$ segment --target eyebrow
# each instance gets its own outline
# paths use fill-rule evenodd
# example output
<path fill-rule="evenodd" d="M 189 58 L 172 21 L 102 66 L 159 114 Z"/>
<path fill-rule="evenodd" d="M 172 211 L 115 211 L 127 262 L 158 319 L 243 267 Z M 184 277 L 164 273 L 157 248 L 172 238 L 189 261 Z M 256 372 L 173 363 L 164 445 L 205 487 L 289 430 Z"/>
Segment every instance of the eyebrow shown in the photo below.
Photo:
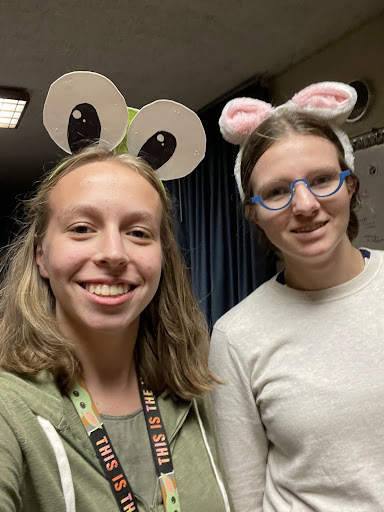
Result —
<path fill-rule="evenodd" d="M 69 206 L 65 208 L 58 212 L 57 217 L 57 221 L 59 222 L 73 216 L 82 215 L 90 217 L 101 218 L 101 209 L 91 204 L 85 204 L 83 205 Z M 129 213 L 126 217 L 133 220 L 145 219 L 159 226 L 159 222 L 157 218 L 146 210 L 137 210 Z"/>
<path fill-rule="evenodd" d="M 341 172 L 341 170 L 339 170 L 334 166 L 326 166 L 322 167 L 318 167 L 307 173 L 302 177 L 305 179 L 313 174 L 320 172 L 333 171 Z M 293 183 L 291 182 L 296 180 L 290 180 L 282 178 L 277 178 L 264 182 L 261 187 L 257 187 L 261 190 L 265 188 L 265 187 L 275 183 L 282 182 Z"/>

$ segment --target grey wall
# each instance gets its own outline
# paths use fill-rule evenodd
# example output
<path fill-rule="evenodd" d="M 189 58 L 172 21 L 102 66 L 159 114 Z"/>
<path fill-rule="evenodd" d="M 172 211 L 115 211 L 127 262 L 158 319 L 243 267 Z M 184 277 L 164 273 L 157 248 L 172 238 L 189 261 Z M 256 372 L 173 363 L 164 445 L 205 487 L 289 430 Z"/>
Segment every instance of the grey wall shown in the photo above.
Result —
<path fill-rule="evenodd" d="M 361 120 L 354 123 L 345 123 L 344 128 L 351 137 L 368 132 L 374 127 L 379 128 L 384 127 L 384 59 L 383 55 L 384 45 L 384 14 L 364 26 L 309 58 L 294 66 L 271 81 L 271 91 L 274 104 L 283 103 L 304 87 L 312 83 L 322 81 L 339 81 L 349 83 L 354 80 L 365 79 L 371 83 L 375 92 L 374 102 L 369 112 Z"/>

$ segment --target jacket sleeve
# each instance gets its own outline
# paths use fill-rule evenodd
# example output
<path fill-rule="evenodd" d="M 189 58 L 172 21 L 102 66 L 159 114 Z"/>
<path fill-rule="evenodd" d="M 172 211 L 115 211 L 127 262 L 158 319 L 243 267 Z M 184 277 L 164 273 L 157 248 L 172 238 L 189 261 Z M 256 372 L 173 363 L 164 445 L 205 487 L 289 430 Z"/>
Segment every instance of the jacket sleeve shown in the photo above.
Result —
<path fill-rule="evenodd" d="M 262 512 L 263 499 L 265 484 L 266 467 L 268 443 L 252 391 L 250 382 L 251 378 L 250 371 L 245 361 L 242 361 L 230 343 L 226 334 L 215 327 L 213 331 L 211 344 L 210 363 L 211 369 L 225 381 L 225 385 L 219 385 L 212 391 L 212 395 L 216 428 L 218 445 L 227 478 L 229 489 L 236 512 Z"/>
<path fill-rule="evenodd" d="M 8 414 L 4 402 L 0 400 L 0 492 L 0 496 L 1 512 L 15 512 L 21 509 L 21 491 L 23 472 L 23 460 L 21 448 L 15 434 L 7 420 Z"/>

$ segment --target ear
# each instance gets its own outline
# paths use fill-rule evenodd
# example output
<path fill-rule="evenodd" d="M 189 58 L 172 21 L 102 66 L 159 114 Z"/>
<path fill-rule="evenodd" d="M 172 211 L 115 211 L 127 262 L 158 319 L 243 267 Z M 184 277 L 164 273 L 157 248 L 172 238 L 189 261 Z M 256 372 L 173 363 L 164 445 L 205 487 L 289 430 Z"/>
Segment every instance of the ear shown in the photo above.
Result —
<path fill-rule="evenodd" d="M 353 109 L 357 100 L 357 93 L 355 89 L 347 84 L 336 82 L 321 82 L 310 85 L 294 95 L 292 99 L 286 105 L 292 104 L 296 107 L 307 111 L 336 124 L 341 125 L 347 118 Z"/>
<path fill-rule="evenodd" d="M 228 102 L 224 108 L 220 117 L 219 122 L 220 130 L 225 140 L 234 144 L 239 145 L 244 143 L 246 139 L 257 127 L 272 111 L 272 105 L 263 101 L 251 98 L 242 97 L 244 98 L 236 98 Z"/>
<path fill-rule="evenodd" d="M 49 275 L 46 266 L 45 262 L 45 258 L 42 245 L 41 243 L 38 243 L 36 247 L 35 254 L 36 263 L 38 267 L 41 277 L 46 278 L 44 279 L 49 279 Z"/>
<path fill-rule="evenodd" d="M 345 178 L 349 197 L 350 200 L 352 198 L 353 194 L 357 193 L 359 190 L 359 183 L 354 175 L 350 175 Z"/>
<path fill-rule="evenodd" d="M 245 206 L 245 217 L 246 217 L 248 221 L 252 222 L 259 226 L 255 205 L 247 204 Z"/>

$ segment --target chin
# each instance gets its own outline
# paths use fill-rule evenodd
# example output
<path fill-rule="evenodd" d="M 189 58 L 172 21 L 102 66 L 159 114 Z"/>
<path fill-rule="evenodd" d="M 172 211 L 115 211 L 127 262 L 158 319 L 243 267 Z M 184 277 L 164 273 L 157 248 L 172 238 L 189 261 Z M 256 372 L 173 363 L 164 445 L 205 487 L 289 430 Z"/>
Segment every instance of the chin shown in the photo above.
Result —
<path fill-rule="evenodd" d="M 295 259 L 307 259 L 312 261 L 317 259 L 321 260 L 330 256 L 339 244 L 337 243 L 332 243 L 328 242 L 324 241 L 301 246 L 303 247 L 288 248 L 287 250 L 281 249 L 282 253 L 287 255 L 288 258 Z"/>
<path fill-rule="evenodd" d="M 132 319 L 132 321 L 123 321 L 116 319 L 109 318 L 111 319 L 102 318 L 104 319 L 90 319 L 87 324 L 84 325 L 85 329 L 90 331 L 91 333 L 95 333 L 104 334 L 110 336 L 117 335 L 123 333 L 129 329 L 130 327 L 134 325 L 137 319 Z"/>

